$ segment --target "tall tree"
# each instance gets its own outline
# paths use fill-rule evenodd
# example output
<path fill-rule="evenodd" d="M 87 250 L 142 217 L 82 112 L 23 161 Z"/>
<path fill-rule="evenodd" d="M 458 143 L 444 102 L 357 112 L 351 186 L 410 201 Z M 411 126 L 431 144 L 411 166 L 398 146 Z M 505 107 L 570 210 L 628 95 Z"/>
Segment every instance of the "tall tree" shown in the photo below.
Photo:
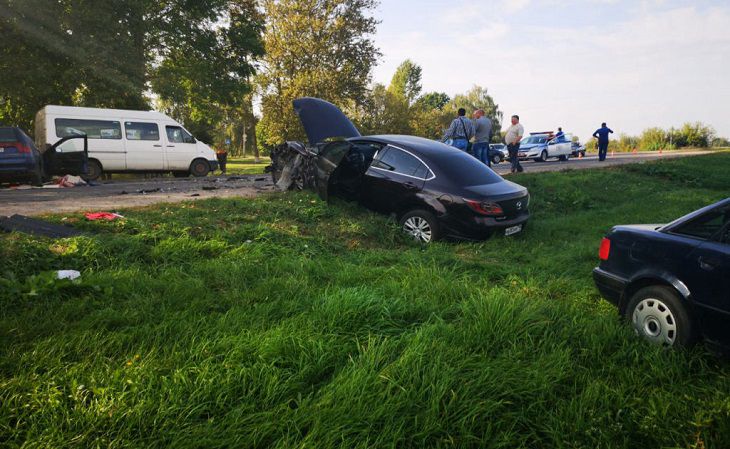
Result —
<path fill-rule="evenodd" d="M 406 59 L 396 70 L 388 87 L 388 91 L 405 99 L 410 106 L 420 94 L 422 87 L 421 82 L 422 72 L 422 68 L 409 59 Z"/>
<path fill-rule="evenodd" d="M 379 54 L 372 39 L 377 22 L 369 13 L 377 4 L 377 0 L 262 0 L 267 21 L 263 39 L 266 53 L 261 73 L 258 79 L 261 96 L 262 116 L 257 133 L 262 140 L 258 143 L 272 145 L 288 139 L 302 139 L 304 134 L 292 108 L 292 102 L 296 97 L 311 96 L 322 98 L 340 106 L 359 105 L 365 101 L 373 67 Z"/>

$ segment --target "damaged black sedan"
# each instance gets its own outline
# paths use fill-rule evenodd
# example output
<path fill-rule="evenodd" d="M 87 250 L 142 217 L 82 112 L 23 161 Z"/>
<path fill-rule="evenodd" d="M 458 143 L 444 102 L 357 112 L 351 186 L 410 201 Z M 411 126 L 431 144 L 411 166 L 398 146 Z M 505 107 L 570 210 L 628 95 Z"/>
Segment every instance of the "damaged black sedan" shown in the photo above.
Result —
<path fill-rule="evenodd" d="M 495 233 L 511 235 L 522 231 L 529 216 L 529 195 L 526 188 L 504 179 L 469 154 L 439 142 L 413 136 L 393 135 L 362 136 L 346 116 L 333 104 L 312 97 L 294 100 L 294 107 L 303 125 L 309 141 L 309 147 L 297 142 L 288 142 L 273 151 L 270 169 L 279 188 L 314 188 L 323 200 L 336 196 L 356 201 L 373 210 L 395 216 L 406 233 L 423 242 L 430 242 L 445 236 L 477 240 L 486 238 Z"/>

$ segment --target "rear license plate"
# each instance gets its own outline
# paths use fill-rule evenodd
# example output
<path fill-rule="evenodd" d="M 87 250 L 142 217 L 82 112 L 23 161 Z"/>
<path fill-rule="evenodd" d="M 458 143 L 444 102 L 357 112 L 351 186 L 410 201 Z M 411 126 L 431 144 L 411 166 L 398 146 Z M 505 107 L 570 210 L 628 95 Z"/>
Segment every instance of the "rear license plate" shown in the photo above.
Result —
<path fill-rule="evenodd" d="M 525 157 L 526 155 L 526 153 L 518 153 L 518 157 Z"/>
<path fill-rule="evenodd" d="M 509 236 L 517 233 L 521 231 L 522 229 L 522 225 L 517 225 L 515 226 L 509 227 L 505 229 L 505 236 Z"/>

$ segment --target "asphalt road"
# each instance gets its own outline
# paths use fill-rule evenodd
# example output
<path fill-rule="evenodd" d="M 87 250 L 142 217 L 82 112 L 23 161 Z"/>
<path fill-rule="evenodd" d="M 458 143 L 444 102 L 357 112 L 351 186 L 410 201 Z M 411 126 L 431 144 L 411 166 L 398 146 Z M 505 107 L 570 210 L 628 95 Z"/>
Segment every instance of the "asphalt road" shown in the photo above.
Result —
<path fill-rule="evenodd" d="M 176 178 L 166 177 L 117 180 L 104 181 L 94 186 L 67 188 L 32 188 L 28 186 L 22 189 L 0 188 L 0 216 L 18 214 L 31 216 L 52 213 L 62 213 L 80 211 L 115 211 L 122 208 L 137 207 L 160 203 L 167 203 L 216 197 L 252 197 L 260 193 L 274 191 L 274 186 L 269 175 L 243 175 L 239 176 L 211 176 L 204 178 Z M 662 159 L 691 156 L 708 153 L 701 151 L 675 151 L 661 154 L 655 152 L 628 154 L 624 153 L 611 156 L 604 162 L 599 162 L 597 156 L 593 156 L 565 161 L 550 160 L 544 163 L 529 161 L 522 163 L 526 172 L 539 172 L 606 167 Z M 509 176 L 510 166 L 507 161 L 492 167 L 500 175 Z"/>

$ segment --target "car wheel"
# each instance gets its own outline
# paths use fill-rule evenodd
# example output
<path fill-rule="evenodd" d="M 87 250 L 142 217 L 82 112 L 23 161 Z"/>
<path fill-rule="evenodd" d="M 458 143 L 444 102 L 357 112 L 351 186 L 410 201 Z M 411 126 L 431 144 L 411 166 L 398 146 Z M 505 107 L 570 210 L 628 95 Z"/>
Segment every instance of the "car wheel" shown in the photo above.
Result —
<path fill-rule="evenodd" d="M 567 161 L 569 157 L 569 155 L 561 155 L 560 157 L 559 155 L 559 160 L 562 161 Z"/>
<path fill-rule="evenodd" d="M 502 160 L 501 156 L 495 154 L 495 155 L 492 156 L 492 163 L 494 164 L 498 164 L 503 161 Z"/>
<path fill-rule="evenodd" d="M 538 162 L 546 162 L 548 158 L 548 155 L 547 150 L 543 150 L 540 155 L 538 160 L 540 161 Z"/>
<path fill-rule="evenodd" d="M 425 243 L 429 243 L 437 240 L 441 237 L 440 232 L 440 225 L 435 216 L 430 212 L 423 210 L 414 210 L 405 214 L 400 220 L 400 224 L 404 232 L 405 232 L 420 242 Z"/>
<path fill-rule="evenodd" d="M 88 160 L 87 172 L 84 178 L 87 181 L 94 181 L 98 179 L 102 176 L 103 172 L 102 166 L 98 161 L 94 160 Z"/>
<path fill-rule="evenodd" d="M 649 286 L 641 289 L 632 296 L 625 315 L 638 335 L 653 343 L 667 347 L 676 346 L 687 347 L 695 343 L 696 333 L 690 315 L 677 294 L 673 289 L 663 286 Z"/>
<path fill-rule="evenodd" d="M 203 177 L 207 176 L 210 171 L 210 167 L 207 161 L 200 159 L 195 159 L 191 164 L 190 169 L 190 173 L 195 177 Z"/>

